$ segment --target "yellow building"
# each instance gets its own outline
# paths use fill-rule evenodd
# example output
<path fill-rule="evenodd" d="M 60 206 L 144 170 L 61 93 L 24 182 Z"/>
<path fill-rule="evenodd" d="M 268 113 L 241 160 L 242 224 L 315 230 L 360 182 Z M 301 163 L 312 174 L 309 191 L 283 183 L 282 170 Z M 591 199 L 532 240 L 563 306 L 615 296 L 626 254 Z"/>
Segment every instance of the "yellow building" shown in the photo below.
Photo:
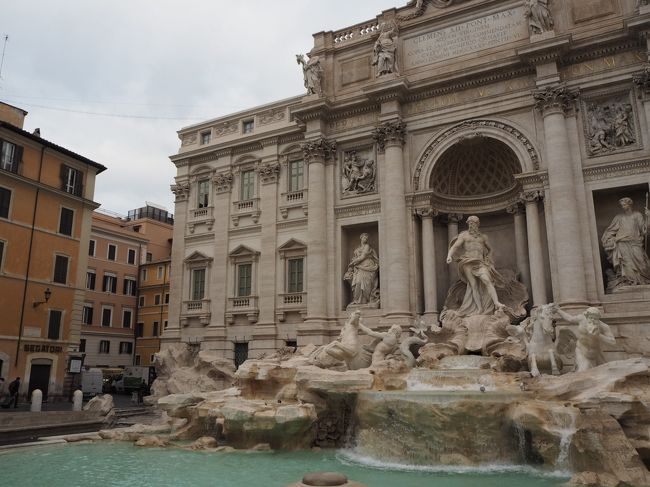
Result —
<path fill-rule="evenodd" d="M 100 205 L 93 201 L 96 175 L 105 170 L 104 166 L 40 137 L 38 129 L 33 134 L 22 129 L 25 111 L 0 103 L 0 290 L 0 375 L 8 380 L 21 377 L 21 395 L 29 394 L 35 388 L 42 389 L 45 398 L 67 395 L 64 384 L 70 384 L 69 358 L 79 355 L 81 317 L 85 291 L 85 284 L 92 211 Z"/>

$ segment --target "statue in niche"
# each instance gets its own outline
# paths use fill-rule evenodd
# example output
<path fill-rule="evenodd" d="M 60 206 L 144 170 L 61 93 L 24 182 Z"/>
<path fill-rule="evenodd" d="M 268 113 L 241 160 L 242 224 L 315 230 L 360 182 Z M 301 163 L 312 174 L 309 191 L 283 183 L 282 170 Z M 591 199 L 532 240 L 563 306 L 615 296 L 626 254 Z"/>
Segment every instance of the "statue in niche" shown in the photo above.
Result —
<path fill-rule="evenodd" d="M 633 109 L 631 104 L 625 100 L 619 98 L 603 105 L 591 104 L 587 107 L 588 126 L 587 130 L 588 146 L 589 152 L 593 155 L 599 155 L 632 145 L 636 143 L 636 138 L 633 121 L 632 113 Z"/>
<path fill-rule="evenodd" d="M 575 372 L 581 372 L 597 366 L 606 363 L 602 350 L 602 345 L 614 345 L 616 340 L 609 326 L 600 320 L 601 316 L 600 311 L 593 307 L 587 308 L 583 313 L 574 316 L 563 311 L 557 305 L 553 305 L 553 310 L 557 316 L 572 324 L 579 325 L 575 330 L 565 329 L 561 330 L 557 348 L 560 353 L 566 354 L 571 352 L 572 344 L 575 344 Z"/>
<path fill-rule="evenodd" d="M 355 195 L 372 192 L 376 191 L 376 165 L 374 160 L 370 159 L 360 159 L 356 151 L 352 151 L 345 154 L 343 166 L 342 184 L 343 188 L 343 194 L 348 195 Z"/>
<path fill-rule="evenodd" d="M 302 54 L 298 54 L 296 57 L 297 63 L 301 65 L 302 67 L 304 79 L 304 84 L 308 94 L 315 94 L 321 96 L 322 94 L 322 75 L 323 73 L 319 57 L 317 56 L 309 56 L 309 60 Z"/>
<path fill-rule="evenodd" d="M 613 267 L 613 274 L 609 277 L 607 285 L 608 291 L 612 292 L 622 286 L 630 286 L 650 284 L 650 263 L 645 246 L 646 238 L 648 231 L 648 219 L 650 215 L 648 208 L 644 208 L 644 214 L 638 211 L 633 211 L 633 200 L 626 197 L 618 200 L 623 212 L 617 215 L 603 233 L 601 241 L 608 258 Z"/>
<path fill-rule="evenodd" d="M 382 23 L 380 27 L 380 34 L 374 46 L 372 65 L 377 67 L 376 75 L 379 76 L 392 73 L 396 73 L 398 69 L 396 56 L 398 28 L 396 22 L 392 21 L 388 23 Z"/>
<path fill-rule="evenodd" d="M 354 250 L 353 257 L 348 266 L 343 279 L 349 283 L 352 291 L 352 302 L 348 305 L 348 309 L 356 307 L 365 307 L 378 308 L 380 296 L 379 289 L 379 260 L 375 250 L 369 245 L 369 235 L 363 232 L 360 236 L 360 245 Z"/>
<path fill-rule="evenodd" d="M 458 262 L 458 272 L 460 279 L 467 285 L 461 307 L 455 311 L 461 316 L 488 315 L 505 306 L 499 301 L 495 285 L 504 285 L 503 279 L 494 267 L 491 257 L 491 249 L 488 244 L 487 237 L 479 232 L 480 219 L 476 216 L 470 216 L 467 220 L 468 230 L 462 232 L 451 242 L 447 257 L 447 263 L 451 264 L 454 260 Z"/>
<path fill-rule="evenodd" d="M 537 35 L 542 34 L 545 32 L 553 31 L 554 23 L 548 4 L 549 4 L 549 0 L 528 0 L 527 5 L 526 16 L 529 20 L 529 25 L 531 33 Z"/>

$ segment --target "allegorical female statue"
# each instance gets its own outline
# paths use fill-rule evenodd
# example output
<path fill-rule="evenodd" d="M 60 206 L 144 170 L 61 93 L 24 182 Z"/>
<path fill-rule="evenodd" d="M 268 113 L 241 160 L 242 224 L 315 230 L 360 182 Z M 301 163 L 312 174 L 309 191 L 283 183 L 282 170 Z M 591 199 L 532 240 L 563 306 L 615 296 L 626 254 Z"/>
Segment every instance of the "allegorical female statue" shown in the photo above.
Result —
<path fill-rule="evenodd" d="M 382 23 L 380 28 L 381 32 L 374 46 L 373 58 L 372 65 L 377 66 L 377 76 L 393 73 L 398 71 L 396 56 L 397 44 L 397 25 L 394 21 L 387 24 Z"/>
<path fill-rule="evenodd" d="M 608 280 L 608 290 L 612 291 L 621 286 L 629 286 L 650 284 L 650 262 L 645 247 L 645 239 L 647 232 L 647 220 L 650 216 L 650 212 L 646 207 L 645 214 L 633 210 L 633 202 L 630 198 L 626 197 L 618 200 L 623 212 L 615 216 L 611 223 L 604 232 L 601 239 L 602 244 L 607 256 L 613 267 L 614 273 Z"/>
<path fill-rule="evenodd" d="M 344 276 L 344 280 L 350 283 L 352 294 L 352 300 L 349 306 L 374 304 L 378 304 L 379 300 L 379 260 L 375 251 L 368 242 L 369 238 L 367 232 L 360 235 L 360 244 L 354 251 L 353 257 L 349 264 L 346 272 Z"/>
<path fill-rule="evenodd" d="M 526 15 L 528 17 L 530 29 L 532 34 L 542 34 L 543 32 L 552 31 L 554 26 L 553 19 L 549 7 L 549 0 L 528 0 Z"/>
<path fill-rule="evenodd" d="M 304 55 L 298 54 L 296 57 L 297 63 L 301 65 L 302 67 L 304 79 L 304 84 L 308 94 L 313 94 L 322 95 L 323 92 L 322 87 L 322 76 L 323 72 L 321 66 L 319 56 L 310 56 L 308 60 Z"/>

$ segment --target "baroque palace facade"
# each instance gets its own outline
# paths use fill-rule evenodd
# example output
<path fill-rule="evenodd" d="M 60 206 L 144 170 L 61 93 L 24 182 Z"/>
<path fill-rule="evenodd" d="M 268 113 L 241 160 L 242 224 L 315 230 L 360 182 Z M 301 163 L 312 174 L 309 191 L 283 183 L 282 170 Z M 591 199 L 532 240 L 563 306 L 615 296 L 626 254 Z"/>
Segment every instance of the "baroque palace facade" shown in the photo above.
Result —
<path fill-rule="evenodd" d="M 515 277 L 528 289 L 528 308 L 553 301 L 573 311 L 597 305 L 618 338 L 609 358 L 647 353 L 650 321 L 650 278 L 643 241 L 631 253 L 618 247 L 616 221 L 628 210 L 638 240 L 643 240 L 643 212 L 650 181 L 650 77 L 649 60 L 650 8 L 645 0 L 571 0 L 550 2 L 518 0 L 420 0 L 382 13 L 370 21 L 336 31 L 317 33 L 309 56 L 299 56 L 307 94 L 180 129 L 181 150 L 171 158 L 178 171 L 172 190 L 176 197 L 169 321 L 162 344 L 194 343 L 239 361 L 288 345 L 331 342 L 352 309 L 361 309 L 366 326 L 384 329 L 397 322 L 406 330 L 418 314 L 433 323 L 445 307 L 448 292 L 458 277 L 455 263 L 447 264 L 447 249 L 472 214 L 480 218 L 480 231 L 488 237 L 496 269 Z M 619 207 L 621 198 L 632 199 L 632 211 Z M 631 265 L 637 280 L 625 274 Z"/>

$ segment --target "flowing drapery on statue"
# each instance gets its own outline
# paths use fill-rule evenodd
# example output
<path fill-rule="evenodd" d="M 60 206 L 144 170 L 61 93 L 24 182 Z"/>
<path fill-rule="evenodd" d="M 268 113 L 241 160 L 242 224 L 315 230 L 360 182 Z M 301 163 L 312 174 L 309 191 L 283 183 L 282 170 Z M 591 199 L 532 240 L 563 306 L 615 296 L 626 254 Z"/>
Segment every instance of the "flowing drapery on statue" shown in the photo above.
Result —
<path fill-rule="evenodd" d="M 619 202 L 623 212 L 615 216 L 611 223 L 602 235 L 601 242 L 614 271 L 614 275 L 610 275 L 608 279 L 608 290 L 612 291 L 621 286 L 630 286 L 650 284 L 650 263 L 644 245 L 647 232 L 647 217 L 649 213 L 646 208 L 646 216 L 632 209 L 633 201 L 629 198 L 622 198 Z"/>
<path fill-rule="evenodd" d="M 500 274 L 496 271 L 491 258 L 491 250 L 485 236 L 479 232 L 479 218 L 471 215 L 467 220 L 469 229 L 462 232 L 451 242 L 447 258 L 447 264 L 455 260 L 458 266 L 458 273 L 461 280 L 466 286 L 464 297 L 461 306 L 456 311 L 461 316 L 486 315 L 491 314 L 497 309 L 503 306 L 498 299 L 496 286 L 504 287 L 505 283 Z"/>
<path fill-rule="evenodd" d="M 344 280 L 350 283 L 352 294 L 352 299 L 350 306 L 378 304 L 379 300 L 379 281 L 378 277 L 379 265 L 379 260 L 375 251 L 368 242 L 369 237 L 367 233 L 363 233 L 360 237 L 361 244 L 354 251 L 353 257 L 348 266 L 347 270 L 344 276 Z"/>

